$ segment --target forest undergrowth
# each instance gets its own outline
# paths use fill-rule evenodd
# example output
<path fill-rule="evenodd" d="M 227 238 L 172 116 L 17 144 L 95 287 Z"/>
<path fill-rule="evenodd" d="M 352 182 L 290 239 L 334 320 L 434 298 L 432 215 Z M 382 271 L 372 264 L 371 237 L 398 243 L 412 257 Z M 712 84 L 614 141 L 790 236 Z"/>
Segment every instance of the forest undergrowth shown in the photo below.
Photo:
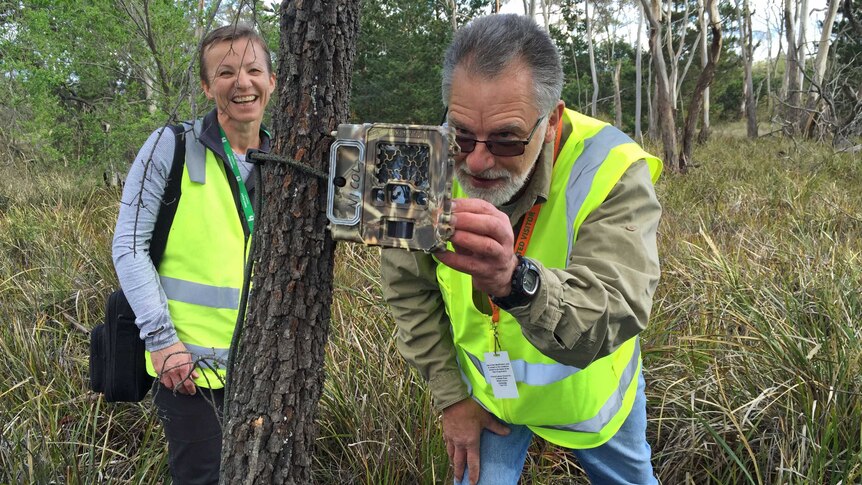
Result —
<path fill-rule="evenodd" d="M 718 135 L 695 151 L 695 162 L 686 175 L 666 172 L 656 188 L 665 213 L 658 233 L 663 270 L 649 327 L 642 338 L 649 418 L 648 432 L 657 473 L 663 484 L 846 484 L 862 482 L 862 182 L 862 161 L 850 154 L 835 154 L 826 146 L 769 137 L 754 141 Z M 36 168 L 32 163 L 0 160 L 0 403 L 0 484 L 167 483 L 166 448 L 151 399 L 135 404 L 109 404 L 88 391 L 88 331 L 101 321 L 106 295 L 117 286 L 109 250 L 121 190 L 104 186 L 101 178 L 81 170 Z M 325 393 L 320 403 L 315 482 L 326 484 L 411 484 L 452 483 L 435 409 L 421 379 L 399 358 L 394 343 L 394 323 L 381 297 L 377 250 L 348 244 L 338 244 Z M 587 484 L 576 462 L 553 446 L 537 441 L 530 448 L 524 484 Z"/>

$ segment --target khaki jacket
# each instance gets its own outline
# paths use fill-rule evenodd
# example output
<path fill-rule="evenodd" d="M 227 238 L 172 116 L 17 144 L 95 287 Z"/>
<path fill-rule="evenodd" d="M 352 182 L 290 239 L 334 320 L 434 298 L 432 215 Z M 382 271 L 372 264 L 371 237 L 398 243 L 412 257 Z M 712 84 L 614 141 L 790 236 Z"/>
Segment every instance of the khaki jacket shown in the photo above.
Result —
<path fill-rule="evenodd" d="M 509 311 L 522 327 L 523 334 L 537 349 L 560 363 L 582 367 L 612 352 L 621 344 L 643 330 L 648 322 L 653 296 L 660 274 L 655 236 L 662 209 L 656 197 L 647 164 L 640 160 L 629 168 L 600 207 L 593 211 L 581 226 L 566 269 L 541 268 L 543 282 L 532 304 Z M 391 308 L 397 327 L 397 347 L 404 357 L 428 381 L 436 406 L 441 409 L 469 397 L 456 361 L 449 321 L 437 283 L 435 270 L 437 262 L 428 254 L 397 249 L 384 249 L 380 260 L 384 296 Z M 499 209 L 508 214 L 516 235 L 523 215 L 536 203 L 543 203 L 548 197 L 552 167 L 552 144 L 547 144 L 522 197 Z M 491 311 L 486 294 L 474 292 L 473 302 L 490 316 Z M 563 144 L 568 134 L 564 129 Z"/>

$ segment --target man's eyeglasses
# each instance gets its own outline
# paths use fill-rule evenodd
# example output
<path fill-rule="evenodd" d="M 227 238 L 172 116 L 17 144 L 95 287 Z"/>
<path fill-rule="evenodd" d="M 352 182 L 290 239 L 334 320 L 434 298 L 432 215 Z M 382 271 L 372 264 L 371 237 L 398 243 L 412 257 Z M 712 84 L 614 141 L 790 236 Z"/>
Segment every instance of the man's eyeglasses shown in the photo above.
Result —
<path fill-rule="evenodd" d="M 462 136 L 456 136 L 456 140 L 462 153 L 470 153 L 474 151 L 477 143 L 481 143 L 485 144 L 488 151 L 493 155 L 507 157 L 522 155 L 525 151 L 526 146 L 529 144 L 534 134 L 540 123 L 544 118 L 542 115 L 538 120 L 530 132 L 526 140 L 479 140 Z"/>

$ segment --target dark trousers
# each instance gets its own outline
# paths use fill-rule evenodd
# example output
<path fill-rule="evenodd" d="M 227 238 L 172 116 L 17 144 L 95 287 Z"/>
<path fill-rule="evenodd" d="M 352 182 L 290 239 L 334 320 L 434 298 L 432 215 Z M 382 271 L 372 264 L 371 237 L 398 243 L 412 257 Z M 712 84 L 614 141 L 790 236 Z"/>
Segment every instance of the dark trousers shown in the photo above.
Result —
<path fill-rule="evenodd" d="M 221 420 L 224 398 L 224 389 L 214 390 L 198 387 L 196 395 L 190 396 L 173 392 L 156 381 L 154 388 L 154 399 L 167 439 L 169 451 L 169 466 L 174 485 L 217 485 L 219 478 L 220 457 L 222 437 Z"/>

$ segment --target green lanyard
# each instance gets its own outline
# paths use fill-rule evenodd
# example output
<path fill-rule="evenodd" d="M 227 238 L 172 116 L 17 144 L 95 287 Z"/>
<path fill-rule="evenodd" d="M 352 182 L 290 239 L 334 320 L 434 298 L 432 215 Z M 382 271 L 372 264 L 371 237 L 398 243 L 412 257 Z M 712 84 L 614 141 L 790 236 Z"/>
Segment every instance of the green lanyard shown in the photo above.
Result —
<path fill-rule="evenodd" d="M 241 175 L 235 155 L 232 150 L 229 142 L 224 133 L 223 129 L 220 126 L 220 131 L 225 153 L 237 182 L 239 190 L 241 204 L 248 226 L 250 234 L 253 233 L 254 225 L 254 211 L 245 184 Z"/>

